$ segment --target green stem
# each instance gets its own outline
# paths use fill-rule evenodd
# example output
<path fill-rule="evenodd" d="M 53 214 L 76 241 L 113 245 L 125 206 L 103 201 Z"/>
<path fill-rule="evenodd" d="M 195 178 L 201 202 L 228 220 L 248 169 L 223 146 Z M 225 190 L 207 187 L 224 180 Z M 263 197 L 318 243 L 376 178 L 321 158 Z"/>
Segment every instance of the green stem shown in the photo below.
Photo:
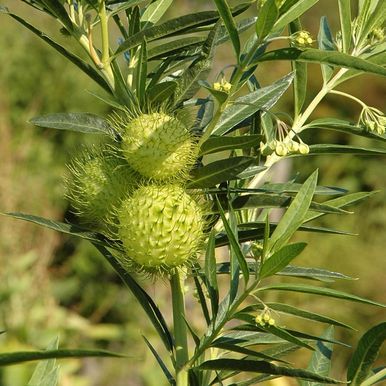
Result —
<path fill-rule="evenodd" d="M 343 96 L 345 97 L 353 100 L 359 104 L 364 108 L 368 107 L 367 106 L 366 104 L 359 99 L 351 95 L 344 92 L 339 91 L 335 90 L 331 90 L 330 93 L 338 95 Z"/>
<path fill-rule="evenodd" d="M 368 378 L 360 384 L 362 385 L 360 386 L 370 386 L 383 379 L 386 375 L 386 369 L 384 369 L 380 371 Z"/>
<path fill-rule="evenodd" d="M 184 279 L 177 270 L 172 276 L 170 280 L 172 296 L 173 319 L 175 343 L 176 367 L 176 378 L 177 386 L 188 386 L 188 374 L 185 365 L 189 359 L 188 347 L 187 330 L 185 319 L 185 307 L 183 287 L 184 287 Z"/>
<path fill-rule="evenodd" d="M 291 130 L 288 135 L 288 138 L 291 139 L 302 131 L 304 125 L 319 104 L 326 95 L 331 92 L 336 85 L 338 81 L 348 70 L 346 69 L 340 69 L 332 79 L 325 84 L 303 112 L 303 113 L 296 117 Z M 264 165 L 266 169 L 253 178 L 248 187 L 251 188 L 257 188 L 260 184 L 264 178 L 266 174 L 275 163 L 283 158 L 272 153 L 267 159 Z"/>

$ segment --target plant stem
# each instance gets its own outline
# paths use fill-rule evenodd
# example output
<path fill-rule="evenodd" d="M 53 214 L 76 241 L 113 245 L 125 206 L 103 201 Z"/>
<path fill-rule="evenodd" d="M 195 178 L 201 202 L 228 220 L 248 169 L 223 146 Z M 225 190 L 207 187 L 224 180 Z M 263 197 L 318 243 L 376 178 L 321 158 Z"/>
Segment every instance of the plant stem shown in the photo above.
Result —
<path fill-rule="evenodd" d="M 304 125 L 319 104 L 326 95 L 331 92 L 336 85 L 338 80 L 343 76 L 347 69 L 340 69 L 332 79 L 325 84 L 303 112 L 303 113 L 296 117 L 291 130 L 288 135 L 288 138 L 291 139 L 302 131 Z M 261 172 L 256 176 L 252 180 L 248 186 L 248 188 L 256 188 L 260 185 L 266 174 L 275 163 L 283 158 L 272 153 L 272 155 L 268 156 L 266 161 L 264 165 L 267 168 Z"/>
<path fill-rule="evenodd" d="M 331 90 L 330 93 L 338 95 L 343 96 L 345 97 L 353 100 L 359 104 L 364 108 L 368 107 L 367 106 L 366 104 L 359 99 L 351 95 L 344 92 L 339 91 L 335 90 Z"/>
<path fill-rule="evenodd" d="M 176 376 L 177 386 L 188 386 L 188 373 L 184 366 L 189 360 L 187 333 L 187 328 L 185 320 L 185 307 L 183 287 L 184 287 L 184 279 L 177 270 L 172 276 L 170 280 L 172 296 L 173 319 L 175 343 L 176 366 Z"/>
<path fill-rule="evenodd" d="M 102 65 L 102 69 L 104 69 L 110 78 L 114 79 L 110 63 L 109 42 L 108 19 L 105 4 L 105 0 L 99 0 L 99 4 L 98 13 L 100 20 L 101 29 L 102 51 L 102 56 L 101 61 Z"/>

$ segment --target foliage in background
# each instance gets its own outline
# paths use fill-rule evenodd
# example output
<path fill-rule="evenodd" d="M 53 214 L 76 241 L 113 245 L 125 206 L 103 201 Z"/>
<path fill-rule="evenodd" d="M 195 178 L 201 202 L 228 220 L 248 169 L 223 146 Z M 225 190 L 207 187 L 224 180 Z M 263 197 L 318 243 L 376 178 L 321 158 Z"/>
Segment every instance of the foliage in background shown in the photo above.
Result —
<path fill-rule="evenodd" d="M 218 2 L 217 7 L 218 5 L 220 12 L 222 9 L 222 15 L 224 19 L 225 24 L 229 33 L 232 38 L 232 40 L 235 50 L 236 53 L 239 53 L 240 47 L 239 48 L 239 43 L 237 43 L 237 38 L 234 32 L 234 28 L 232 27 L 233 23 L 232 24 L 232 19 L 226 11 L 226 6 L 224 9 L 224 4 L 220 2 Z M 286 58 L 296 58 L 292 55 L 299 55 L 296 57 L 298 57 L 303 60 L 303 59 L 307 61 L 313 61 L 315 60 L 315 56 L 316 54 L 310 50 L 304 52 L 303 50 L 293 50 L 287 52 L 281 51 L 280 54 L 283 55 L 287 55 Z M 223 91 L 227 91 L 226 89 L 222 90 L 218 90 L 219 86 L 217 86 L 215 82 L 214 87 L 215 88 L 211 89 L 210 88 L 210 84 L 202 84 L 201 82 L 201 85 L 207 88 L 209 87 L 209 90 L 217 100 L 221 103 L 221 102 L 225 102 L 227 97 L 225 92 Z M 328 59 L 327 63 L 331 64 L 335 64 L 339 63 L 339 60 L 348 59 L 338 55 L 332 55 L 332 59 Z M 119 94 L 120 95 L 116 94 L 116 98 L 122 103 L 122 101 L 127 100 L 130 96 L 125 95 L 124 90 L 119 90 Z M 267 27 L 258 22 L 256 26 L 257 29 L 260 33 L 260 35 L 264 36 L 264 32 L 266 28 L 269 33 L 270 28 Z M 354 126 L 352 125 L 347 125 L 346 123 L 340 122 L 339 121 L 339 125 L 333 122 L 334 123 L 329 122 L 333 125 L 336 124 L 335 128 L 339 128 L 338 129 L 342 126 L 346 125 L 345 129 L 348 130 L 355 130 Z M 222 131 L 220 130 L 225 130 L 224 132 L 232 127 L 230 125 L 225 118 L 225 123 L 222 124 L 222 127 L 216 129 L 220 132 Z M 248 104 L 245 104 L 246 108 L 243 108 L 245 116 L 246 117 L 252 112 L 253 114 L 254 110 L 249 108 Z M 170 85 L 167 86 L 169 87 L 162 88 L 162 91 L 169 93 L 174 86 Z M 110 76 L 102 71 L 102 75 L 106 78 L 108 82 L 112 82 Z M 368 135 L 368 131 L 362 128 L 360 134 L 364 135 Z M 201 171 L 201 175 L 199 174 L 197 175 L 202 179 L 203 177 L 206 178 L 205 171 Z M 364 65 L 362 62 L 358 61 L 354 63 L 354 67 L 360 65 Z M 192 71 L 188 72 L 189 76 L 193 75 L 193 78 L 195 78 L 197 74 L 196 74 Z M 311 146 L 311 149 L 315 149 L 318 151 L 322 151 L 323 147 L 316 147 L 312 148 Z M 211 180 L 212 185 L 213 184 L 217 182 L 221 182 L 223 180 Z M 42 120 L 36 122 L 44 125 L 42 126 L 47 125 L 49 126 L 49 124 L 45 124 Z M 269 125 L 268 127 L 268 131 L 265 132 L 266 136 L 269 137 Z M 300 95 L 295 96 L 295 100 L 299 101 Z M 233 164 L 235 160 L 231 161 L 233 162 L 228 162 L 229 166 Z M 219 176 L 218 178 L 225 178 L 225 179 L 229 178 L 223 175 L 221 177 Z M 268 8 L 266 5 L 265 8 L 266 8 L 264 12 L 269 12 Z M 373 66 L 373 70 L 376 69 L 374 70 L 380 71 L 380 70 L 374 67 Z M 326 65 L 325 68 L 326 72 L 328 71 L 328 67 Z M 361 152 L 361 150 L 356 149 L 355 152 Z M 270 58 L 269 55 L 264 57 L 266 58 Z M 318 56 L 316 60 L 321 60 Z M 232 121 L 231 123 L 232 125 L 236 122 Z M 244 102 L 238 102 L 243 104 L 246 102 L 242 101 Z M 258 42 L 258 44 L 262 44 L 262 42 Z M 169 83 L 173 83 L 172 79 Z M 235 113 L 231 111 L 230 111 L 233 115 Z M 240 163 L 240 159 L 236 160 Z M 301 80 L 297 79 L 298 83 Z M 208 103 L 207 106 L 210 106 L 210 103 Z M 350 149 L 351 153 L 354 150 Z M 244 165 L 247 165 L 247 162 L 245 162 Z M 201 74 L 201 67 L 199 71 Z M 299 108 L 299 104 L 298 107 L 295 106 L 295 108 Z M 102 82 L 101 81 L 98 77 L 100 83 Z M 126 49 L 127 47 L 127 43 L 125 47 Z M 252 86 L 256 88 L 256 85 Z M 299 91 L 302 88 L 298 88 Z M 164 94 L 162 94 L 162 97 L 164 97 Z M 269 106 L 265 106 L 266 109 Z M 52 122 L 50 122 L 50 123 L 52 127 Z M 206 132 L 209 132 L 208 128 Z M 234 165 L 238 167 L 240 166 L 238 165 Z M 261 105 L 258 107 L 262 108 Z M 221 82 L 220 84 L 220 89 L 221 87 Z M 121 95 L 122 91 L 124 93 Z M 270 162 L 272 162 L 273 157 Z M 198 174 L 199 172 L 200 173 L 199 169 L 198 170 Z M 189 58 L 189 55 L 186 56 Z M 253 171 L 256 172 L 256 169 Z M 209 183 L 208 187 L 211 184 Z M 280 19 L 277 23 L 279 23 Z M 203 63 L 204 65 L 205 67 L 205 63 Z M 232 80 L 232 84 L 234 83 Z M 137 89 L 138 91 L 138 87 L 137 85 Z M 245 123 L 249 124 L 249 122 Z M 273 371 L 271 368 L 269 369 Z M 260 11 L 263 12 L 263 10 Z M 280 84 L 277 85 L 280 86 Z M 74 124 L 73 121 L 72 124 Z M 202 37 L 201 40 L 202 42 Z M 193 52 L 194 54 L 194 49 Z M 274 89 L 273 92 L 275 91 Z M 237 109 L 240 110 L 242 109 Z M 245 270 L 244 273 L 245 275 Z M 227 127 L 228 124 L 228 128 Z"/>

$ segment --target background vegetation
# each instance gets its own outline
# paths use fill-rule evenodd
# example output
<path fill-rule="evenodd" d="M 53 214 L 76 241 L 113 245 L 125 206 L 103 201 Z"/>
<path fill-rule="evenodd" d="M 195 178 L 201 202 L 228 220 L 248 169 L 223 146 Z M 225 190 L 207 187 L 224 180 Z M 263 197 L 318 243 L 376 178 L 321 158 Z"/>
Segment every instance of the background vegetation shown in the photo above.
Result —
<path fill-rule="evenodd" d="M 62 386 L 149 385 L 159 385 L 159 370 L 143 344 L 141 333 L 146 331 L 146 337 L 151 337 L 151 327 L 140 321 L 143 316 L 133 299 L 97 252 L 82 242 L 31 224 L 2 218 L 0 222 L 0 330 L 7 330 L 0 337 L 0 351 L 8 351 L 25 348 L 42 348 L 42 342 L 48 343 L 59 335 L 62 347 L 100 347 L 122 352 L 137 353 L 129 359 L 103 359 L 67 360 L 61 363 Z M 85 111 L 106 115 L 105 107 L 86 90 L 93 91 L 93 85 L 71 65 L 10 19 L 2 17 L 0 40 L 0 197 L 1 211 L 21 211 L 59 220 L 71 219 L 67 204 L 63 198 L 65 165 L 70 155 L 78 151 L 86 140 L 81 135 L 34 127 L 26 122 L 34 116 L 59 111 Z M 386 187 L 385 160 L 381 157 L 340 156 L 333 158 L 313 157 L 311 162 L 294 161 L 279 170 L 292 176 L 299 170 L 306 176 L 316 168 L 320 168 L 320 184 L 335 185 L 352 191 L 365 190 L 381 190 L 378 194 L 357 208 L 355 216 L 336 217 L 335 225 L 329 216 L 329 225 L 357 233 L 360 237 L 301 234 L 301 239 L 311 245 L 302 256 L 298 264 L 317 263 L 321 267 L 327 266 L 360 279 L 352 282 L 338 282 L 336 288 L 378 301 L 385 301 L 386 285 L 382 272 L 384 268 L 386 217 Z M 337 337 L 353 344 L 368 327 L 382 321 L 382 310 L 349 303 L 343 308 L 331 308 L 332 301 L 304 304 L 304 300 L 298 306 L 322 313 L 326 308 L 331 316 L 339 317 L 356 327 L 360 332 L 337 331 Z M 368 76 L 348 84 L 349 92 L 355 95 L 365 95 L 367 104 L 381 108 L 386 88 L 379 78 Z M 317 114 L 353 119 L 359 114 L 358 105 L 330 97 L 321 106 Z M 0 386 L 24 386 L 32 370 L 29 366 L 8 367 L 0 373 Z M 327 9 L 338 6 L 334 0 L 325 0 L 311 10 L 304 26 L 316 36 L 320 16 L 327 13 Z M 172 11 L 179 15 L 187 10 L 212 8 L 207 1 L 176 0 Z M 165 298 L 166 284 L 158 281 L 150 289 L 161 308 L 167 308 L 169 300 Z M 259 71 L 267 83 L 285 73 L 288 69 L 270 64 Z M 349 350 L 338 348 L 335 355 L 336 375 L 346 366 Z M 349 136 L 333 134 L 328 142 L 347 144 Z M 227 63 L 227 48 L 223 46 L 216 72 Z M 319 85 L 320 75 L 315 72 L 310 83 L 310 87 Z M 46 29 L 52 31 L 57 27 L 48 19 L 43 21 Z M 317 142 L 316 138 L 309 137 L 307 143 Z M 20 12 L 29 15 L 20 4 Z M 304 353 L 304 364 L 308 358 L 309 353 Z M 296 295 L 292 295 L 292 303 L 296 303 Z M 271 178 L 280 178 L 280 172 Z M 307 331 L 317 334 L 322 331 Z"/>

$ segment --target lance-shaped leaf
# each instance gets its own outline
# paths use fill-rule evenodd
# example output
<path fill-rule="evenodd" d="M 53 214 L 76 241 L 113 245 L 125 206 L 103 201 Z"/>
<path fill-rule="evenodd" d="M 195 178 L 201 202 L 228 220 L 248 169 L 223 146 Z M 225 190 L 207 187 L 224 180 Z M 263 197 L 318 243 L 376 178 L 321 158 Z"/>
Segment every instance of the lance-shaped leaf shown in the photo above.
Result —
<path fill-rule="evenodd" d="M 164 344 L 165 347 L 169 352 L 173 352 L 174 344 L 173 339 L 169 331 L 166 323 L 160 311 L 152 299 L 147 293 L 122 266 L 116 258 L 111 254 L 109 250 L 102 246 L 95 244 L 94 245 L 102 255 L 107 260 L 136 298 L 138 302 L 145 312 L 153 325 Z"/>
<path fill-rule="evenodd" d="M 55 0 L 41 0 L 41 1 L 44 5 L 50 12 L 53 16 L 57 18 L 69 32 L 73 31 L 74 27 L 72 22 L 67 12 L 62 3 L 62 2 Z"/>
<path fill-rule="evenodd" d="M 141 22 L 143 23 L 142 28 L 142 29 L 146 29 L 147 27 L 152 25 L 158 22 L 162 17 L 171 5 L 173 1 L 174 0 L 156 0 L 147 6 L 144 12 L 141 17 Z"/>
<path fill-rule="evenodd" d="M 224 181 L 236 179 L 239 173 L 240 173 L 253 163 L 257 161 L 252 157 L 242 157 L 234 157 L 213 162 L 200 168 L 196 169 L 192 172 L 192 177 L 187 186 L 189 188 L 205 188 L 212 187 Z"/>
<path fill-rule="evenodd" d="M 50 229 L 71 235 L 82 238 L 96 244 L 116 249 L 121 249 L 120 245 L 108 239 L 100 233 L 94 232 L 87 229 L 74 224 L 68 223 L 64 223 L 57 221 L 33 215 L 15 212 L 8 213 L 0 213 L 0 214 L 14 218 L 30 222 Z"/>
<path fill-rule="evenodd" d="M 249 271 L 245 257 L 242 252 L 236 236 L 235 235 L 226 217 L 224 212 L 218 199 L 217 198 L 217 203 L 219 210 L 220 215 L 226 232 L 228 237 L 230 241 L 230 244 L 232 248 L 232 253 L 234 253 L 237 259 L 238 265 L 239 265 L 245 280 L 245 286 L 248 282 L 249 278 Z"/>
<path fill-rule="evenodd" d="M 215 242 L 214 231 L 212 231 L 209 236 L 209 237 L 206 249 L 205 260 L 205 274 L 206 284 L 211 303 L 212 311 L 212 317 L 214 320 L 218 311 L 219 297 L 219 292 L 218 288 L 216 267 L 215 248 Z"/>
<path fill-rule="evenodd" d="M 225 109 L 213 131 L 212 135 L 222 135 L 228 132 L 238 124 L 255 113 L 259 110 L 269 110 L 279 99 L 288 88 L 293 80 L 293 73 L 291 73 L 269 86 L 260 89 L 245 96 L 239 97 L 234 101 Z"/>
<path fill-rule="evenodd" d="M 144 336 L 142 336 L 146 344 L 157 361 L 161 369 L 168 381 L 170 385 L 175 385 L 175 380 L 160 356 L 157 351 L 151 344 L 148 339 Z"/>
<path fill-rule="evenodd" d="M 237 61 L 239 60 L 240 52 L 240 41 L 239 36 L 235 22 L 233 18 L 231 10 L 226 0 L 214 0 L 215 4 L 227 30 L 231 40 L 236 56 Z"/>
<path fill-rule="evenodd" d="M 59 379 L 59 367 L 56 363 L 56 359 L 43 360 L 39 362 L 35 369 L 33 374 L 27 385 L 28 386 L 37 386 L 35 385 L 44 386 L 57 386 Z M 57 337 L 53 342 L 50 343 L 46 350 L 58 350 L 58 344 L 59 342 Z"/>
<path fill-rule="evenodd" d="M 316 170 L 306 181 L 295 197 L 291 204 L 283 216 L 269 240 L 268 247 L 268 251 L 276 251 L 279 249 L 288 241 L 303 222 L 312 200 L 316 186 L 318 173 Z"/>
<path fill-rule="evenodd" d="M 200 87 L 199 81 L 205 77 L 210 70 L 212 63 L 214 52 L 216 47 L 215 42 L 220 29 L 219 22 L 212 29 L 202 47 L 202 51 L 201 56 L 188 67 L 177 81 L 174 98 L 174 106 L 178 106 L 185 101 L 193 97 Z"/>
<path fill-rule="evenodd" d="M 382 345 L 386 339 L 386 321 L 371 328 L 362 336 L 352 357 L 348 366 L 347 374 L 347 378 L 351 385 L 358 386 L 362 384 L 362 382 L 372 374 L 371 370 L 374 363 L 378 356 Z"/>
<path fill-rule="evenodd" d="M 177 33 L 185 32 L 189 32 L 193 29 L 202 26 L 210 25 L 215 23 L 219 20 L 220 16 L 217 11 L 203 11 L 169 20 L 159 25 L 148 28 L 131 36 L 120 45 L 112 57 L 114 57 L 130 49 L 140 45 L 144 38 L 149 42 L 158 39 L 167 37 Z M 244 3 L 232 9 L 232 15 L 237 15 L 245 11 L 250 5 L 250 3 Z"/>
<path fill-rule="evenodd" d="M 279 31 L 293 21 L 298 18 L 302 15 L 310 8 L 318 2 L 318 0 L 304 0 L 300 1 L 293 1 L 292 4 L 293 4 L 287 11 L 282 14 L 275 24 L 274 29 L 275 31 Z"/>
<path fill-rule="evenodd" d="M 23 351 L 7 353 L 0 353 L 0 366 L 4 366 L 17 364 L 31 361 L 40 360 L 50 359 L 55 358 L 72 358 L 95 357 L 125 357 L 125 355 L 103 350 L 96 350 L 74 349 L 63 349 L 59 350 L 33 351 Z"/>
<path fill-rule="evenodd" d="M 108 122 L 103 118 L 91 113 L 55 113 L 37 117 L 30 120 L 30 123 L 40 127 L 50 128 L 62 130 L 67 130 L 85 133 L 112 135 L 114 131 Z"/>
<path fill-rule="evenodd" d="M 357 192 L 355 193 L 347 194 L 347 195 L 326 201 L 325 203 L 329 206 L 340 208 L 346 208 L 363 201 L 377 192 Z M 324 215 L 324 214 L 313 212 L 315 211 L 309 211 L 304 219 L 304 223 L 311 221 Z"/>
<path fill-rule="evenodd" d="M 257 22 L 255 27 L 257 36 L 259 41 L 263 41 L 266 36 L 271 32 L 273 26 L 278 18 L 279 12 L 275 1 L 268 1 L 263 4 L 259 11 L 258 16 Z"/>
<path fill-rule="evenodd" d="M 351 0 L 338 0 L 339 8 L 339 13 L 341 29 L 342 43 L 343 52 L 347 54 L 350 50 L 351 44 L 351 27 L 352 22 L 351 17 Z"/>
<path fill-rule="evenodd" d="M 269 258 L 265 260 L 260 270 L 260 278 L 262 279 L 275 274 L 275 273 L 280 271 L 284 268 L 296 257 L 303 251 L 307 244 L 305 243 L 295 243 L 286 245 L 282 248 L 274 253 Z"/>
<path fill-rule="evenodd" d="M 343 145 L 327 144 L 318 144 L 314 145 L 309 145 L 309 155 L 326 154 L 352 154 L 363 155 L 386 154 L 386 150 L 384 149 L 369 148 L 350 146 Z"/>
<path fill-rule="evenodd" d="M 333 118 L 323 118 L 321 119 L 317 119 L 307 124 L 303 129 L 304 130 L 314 128 L 319 128 L 333 130 L 345 133 L 352 134 L 368 138 L 386 141 L 386 134 L 380 135 L 375 132 L 370 131 L 366 128 L 345 120 Z"/>
<path fill-rule="evenodd" d="M 218 152 L 227 150 L 242 149 L 247 149 L 258 145 L 262 138 L 262 135 L 247 135 L 243 136 L 234 136 L 230 137 L 222 136 L 212 136 L 201 145 L 200 151 L 200 155 L 210 154 Z"/>
<path fill-rule="evenodd" d="M 312 372 L 324 376 L 328 376 L 330 371 L 333 346 L 331 342 L 319 341 L 317 343 L 315 352 L 313 353 L 307 369 Z M 330 340 L 334 338 L 334 327 L 330 326 L 323 334 L 321 337 L 326 338 Z M 306 381 L 302 381 L 300 386 L 320 386 L 322 383 L 317 383 Z"/>
<path fill-rule="evenodd" d="M 381 307 L 386 308 L 386 305 L 378 302 L 373 301 L 354 295 L 348 293 L 327 288 L 313 286 L 300 284 L 277 284 L 258 288 L 257 291 L 268 291 L 277 290 L 295 292 L 311 294 L 341 299 L 356 302 L 377 306 Z"/>
<path fill-rule="evenodd" d="M 204 370 L 232 370 L 250 372 L 256 372 L 260 373 L 284 376 L 292 377 L 325 383 L 334 384 L 338 384 L 342 382 L 328 377 L 324 377 L 306 370 L 300 369 L 295 369 L 287 367 L 278 366 L 265 361 L 258 361 L 242 359 L 216 359 L 203 362 L 198 368 Z"/>
<path fill-rule="evenodd" d="M 290 207 L 295 199 L 291 196 L 280 194 L 274 194 L 258 193 L 256 194 L 247 194 L 238 197 L 234 200 L 233 204 L 235 209 L 257 208 L 284 207 Z M 338 208 L 322 203 L 323 204 L 311 201 L 309 208 L 312 210 L 325 213 L 347 214 L 348 212 L 342 209 Z"/>
<path fill-rule="evenodd" d="M 386 76 L 386 68 L 366 60 L 336 51 L 325 51 L 314 49 L 308 49 L 302 50 L 292 47 L 290 48 L 285 48 L 267 52 L 258 58 L 255 63 L 252 63 L 251 66 L 255 65 L 259 62 L 278 60 L 293 60 L 302 62 L 317 63 L 321 63 L 352 69 L 358 70 L 379 75 Z"/>

